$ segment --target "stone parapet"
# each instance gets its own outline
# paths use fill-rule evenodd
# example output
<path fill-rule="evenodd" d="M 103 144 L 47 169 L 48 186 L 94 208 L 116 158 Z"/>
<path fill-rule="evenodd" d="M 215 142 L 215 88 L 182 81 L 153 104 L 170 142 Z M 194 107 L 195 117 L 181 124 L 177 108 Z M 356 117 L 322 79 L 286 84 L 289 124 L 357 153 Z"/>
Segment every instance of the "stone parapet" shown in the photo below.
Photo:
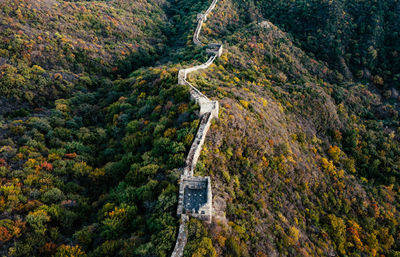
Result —
<path fill-rule="evenodd" d="M 218 57 L 220 57 L 222 55 L 223 49 L 223 45 L 218 43 L 210 43 L 209 45 L 208 43 L 208 48 L 206 50 L 207 53 L 213 54 L 217 56 Z"/>
<path fill-rule="evenodd" d="M 195 101 L 200 107 L 200 123 L 196 135 L 190 148 L 180 180 L 177 213 L 181 220 L 178 235 L 174 250 L 171 257 L 182 257 L 187 240 L 187 223 L 189 219 L 189 215 L 198 219 L 206 221 L 210 223 L 212 219 L 212 199 L 211 180 L 210 176 L 202 177 L 193 176 L 194 172 L 200 153 L 213 118 L 218 118 L 219 109 L 219 105 L 218 101 L 212 101 L 189 82 L 187 80 L 187 75 L 192 72 L 207 68 L 213 63 L 216 58 L 221 56 L 223 49 L 223 44 L 211 43 L 205 51 L 211 55 L 205 63 L 188 68 L 179 70 L 178 75 L 178 84 L 188 86 L 190 90 L 191 99 Z M 193 41 L 195 45 L 203 45 L 199 38 L 203 23 L 207 20 L 207 17 L 215 7 L 218 0 L 214 0 L 204 14 L 197 14 L 197 25 L 193 37 Z"/>
<path fill-rule="evenodd" d="M 197 15 L 197 19 L 198 23 L 194 34 L 193 37 L 193 41 L 195 45 L 201 45 L 202 43 L 199 39 L 199 37 L 201 30 L 203 22 L 207 21 L 207 17 L 215 7 L 218 0 L 213 0 L 213 1 L 209 7 L 204 14 L 199 14 Z"/>
<path fill-rule="evenodd" d="M 212 199 L 211 180 L 209 176 L 204 177 L 187 175 L 183 174 L 181 177 L 179 191 L 179 199 L 177 213 L 179 215 L 189 215 L 198 219 L 206 221 L 210 223 L 212 218 Z"/>
<path fill-rule="evenodd" d="M 194 170 L 201 152 L 202 146 L 204 143 L 206 135 L 210 127 L 212 117 L 210 112 L 207 112 L 202 116 L 199 127 L 193 142 L 186 160 L 185 165 L 184 172 L 188 172 L 183 174 L 188 175 L 193 176 Z"/>
<path fill-rule="evenodd" d="M 182 216 L 181 214 L 181 219 L 179 228 L 178 235 L 174 249 L 171 255 L 171 257 L 179 257 L 183 256 L 184 248 L 187 242 L 187 223 L 189 219 L 189 218 L 187 215 L 183 214 Z"/>

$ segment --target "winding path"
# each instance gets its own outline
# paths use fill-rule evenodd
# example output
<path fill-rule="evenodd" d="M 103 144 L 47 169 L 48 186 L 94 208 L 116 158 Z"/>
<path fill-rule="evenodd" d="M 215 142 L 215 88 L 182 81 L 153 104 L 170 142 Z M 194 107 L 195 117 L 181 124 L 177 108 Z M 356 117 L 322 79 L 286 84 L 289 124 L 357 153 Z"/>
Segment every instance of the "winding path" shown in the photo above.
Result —
<path fill-rule="evenodd" d="M 202 69 L 208 68 L 214 61 L 218 57 L 222 54 L 222 44 L 209 44 L 209 49 L 206 51 L 211 54 L 210 58 L 203 64 L 184 69 L 179 70 L 178 77 L 178 84 L 189 86 L 191 98 L 200 106 L 200 124 L 186 160 L 184 170 L 181 178 L 181 186 L 182 184 L 184 178 L 193 177 L 194 171 L 207 133 L 210 127 L 213 118 L 218 118 L 219 106 L 218 101 L 213 101 L 203 94 L 187 80 L 187 75 L 192 72 Z M 182 213 L 183 207 L 183 189 L 182 185 L 180 189 L 177 214 L 180 215 L 181 219 L 177 238 L 174 250 L 171 255 L 171 257 L 179 257 L 183 256 L 183 252 L 187 241 L 187 223 L 189 220 L 189 215 Z M 210 12 L 214 9 L 218 0 L 214 0 L 204 14 L 197 14 L 197 26 L 193 38 L 194 45 L 203 45 L 199 38 L 202 26 Z M 209 196 L 212 201 L 210 184 L 209 186 Z M 211 212 L 209 220 L 211 223 Z"/>

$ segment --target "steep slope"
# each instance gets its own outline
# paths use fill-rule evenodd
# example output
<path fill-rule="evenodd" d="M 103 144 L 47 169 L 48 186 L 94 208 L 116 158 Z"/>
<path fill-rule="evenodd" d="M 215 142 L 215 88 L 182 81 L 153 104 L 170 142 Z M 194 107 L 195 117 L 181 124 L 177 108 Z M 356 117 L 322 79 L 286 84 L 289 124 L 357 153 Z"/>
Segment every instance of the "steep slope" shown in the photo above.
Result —
<path fill-rule="evenodd" d="M 260 8 L 262 16 L 268 19 L 292 33 L 301 47 L 305 50 L 313 53 L 319 58 L 329 63 L 331 67 L 339 70 L 347 79 L 354 77 L 379 82 L 377 76 L 385 81 L 385 87 L 398 87 L 398 80 L 399 74 L 397 53 L 399 48 L 399 30 L 398 25 L 400 18 L 400 6 L 398 1 L 372 1 L 368 0 L 356 1 L 317 1 L 311 0 L 309 1 L 294 1 L 290 2 L 276 1 L 257 1 L 253 4 Z"/>
<path fill-rule="evenodd" d="M 134 2 L 121 0 L 117 1 L 67 1 L 49 0 L 37 1 L 27 0 L 21 1 L 8 0 L 0 2 L 0 16 L 2 20 L 0 27 L 0 89 L 3 97 L 12 97 L 30 103 L 42 104 L 47 103 L 47 98 L 56 99 L 71 91 L 74 87 L 95 87 L 99 77 L 105 77 L 112 73 L 126 76 L 134 69 L 154 62 L 158 55 L 165 49 L 166 37 L 163 32 L 169 24 L 162 8 L 167 3 L 162 1 L 144 1 Z"/>
<path fill-rule="evenodd" d="M 140 70 L 132 74 L 131 78 L 104 85 L 94 93 L 80 93 L 69 99 L 56 101 L 56 108 L 46 116 L 37 115 L 21 120 L 17 119 L 4 122 L 1 127 L 0 173 L 2 178 L 0 185 L 0 204 L 1 254 L 12 256 L 30 256 L 60 254 L 88 254 L 92 256 L 155 256 L 165 256 L 172 250 L 175 238 L 177 220 L 175 216 L 177 199 L 177 180 L 181 171 L 176 169 L 184 166 L 185 157 L 199 122 L 194 112 L 199 108 L 189 101 L 188 87 L 175 85 L 177 69 L 162 67 Z"/>
<path fill-rule="evenodd" d="M 3 22 L 1 31 L 3 71 L 0 75 L 2 91 L 0 125 L 0 167 L 2 180 L 0 186 L 0 228 L 1 254 L 9 256 L 48 256 L 52 255 L 101 256 L 166 256 L 173 250 L 177 229 L 176 208 L 177 200 L 177 181 L 188 150 L 199 122 L 195 117 L 199 107 L 190 101 L 188 88 L 177 85 L 177 68 L 172 65 L 161 65 L 155 68 L 137 69 L 153 63 L 167 46 L 164 31 L 169 25 L 163 8 L 168 8 L 168 2 L 90 1 L 75 2 L 59 1 L 7 1 L 1 3 L 2 14 L 8 22 Z M 136 69 L 127 79 L 110 80 L 124 76 Z M 18 42 L 29 45 L 16 49 Z M 69 86 L 56 88 L 57 84 Z M 30 106 L 48 107 L 34 109 Z M 25 109 L 15 109 L 16 105 Z"/>
<path fill-rule="evenodd" d="M 361 84 L 336 85 L 331 83 L 336 73 L 324 64 L 309 57 L 291 42 L 291 38 L 268 21 L 254 22 L 231 31 L 223 28 L 228 24 L 241 19 L 240 9 L 235 2 L 225 1 L 217 9 L 205 29 L 213 37 L 223 30 L 227 52 L 209 69 L 189 78 L 206 94 L 221 102 L 220 119 L 213 125 L 197 169 L 199 175 L 212 174 L 214 202 L 216 220 L 210 227 L 192 220 L 189 225 L 189 241 L 186 248 L 185 257 L 200 253 L 208 247 L 206 238 L 210 238 L 219 256 L 296 256 L 375 255 L 396 256 L 400 250 L 398 229 L 399 209 L 399 137 L 396 131 L 387 127 L 399 127 L 396 112 L 377 95 Z"/>

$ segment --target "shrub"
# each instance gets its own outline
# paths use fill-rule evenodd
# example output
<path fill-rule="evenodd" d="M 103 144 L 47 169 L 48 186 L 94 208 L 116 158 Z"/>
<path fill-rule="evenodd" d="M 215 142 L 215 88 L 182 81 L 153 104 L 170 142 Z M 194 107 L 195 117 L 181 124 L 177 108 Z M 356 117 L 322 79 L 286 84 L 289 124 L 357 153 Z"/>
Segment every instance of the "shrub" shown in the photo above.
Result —
<path fill-rule="evenodd" d="M 66 245 L 60 245 L 62 246 L 58 247 L 55 257 L 85 257 L 87 256 L 83 250 L 77 245 L 76 246 Z"/>
<path fill-rule="evenodd" d="M 52 188 L 44 193 L 41 198 L 43 202 L 47 203 L 48 204 L 53 203 L 57 203 L 65 199 L 65 195 L 64 194 L 60 189 L 56 188 Z"/>

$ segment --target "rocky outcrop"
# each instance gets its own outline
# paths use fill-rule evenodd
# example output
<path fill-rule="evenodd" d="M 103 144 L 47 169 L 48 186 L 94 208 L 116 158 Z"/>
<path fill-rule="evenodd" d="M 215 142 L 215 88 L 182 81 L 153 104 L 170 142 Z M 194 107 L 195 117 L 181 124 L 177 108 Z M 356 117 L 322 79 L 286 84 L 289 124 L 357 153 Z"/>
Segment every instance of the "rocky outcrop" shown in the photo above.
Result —
<path fill-rule="evenodd" d="M 179 257 L 183 256 L 184 247 L 187 241 L 187 237 L 186 224 L 189 219 L 189 215 L 196 218 L 210 222 L 212 218 L 212 202 L 211 177 L 194 177 L 194 172 L 200 153 L 213 118 L 218 118 L 219 108 L 219 102 L 211 100 L 190 83 L 187 79 L 188 74 L 195 71 L 208 68 L 214 61 L 217 57 L 221 56 L 223 49 L 222 44 L 213 43 L 208 45 L 206 52 L 211 54 L 210 58 L 203 64 L 184 69 L 179 70 L 178 77 L 178 84 L 189 86 L 191 98 L 200 106 L 200 123 L 196 135 L 186 159 L 184 168 L 180 180 L 179 196 L 177 213 L 181 218 L 181 222 L 175 247 L 171 257 Z M 194 45 L 203 45 L 199 38 L 203 23 L 206 21 L 209 14 L 215 7 L 218 0 L 214 0 L 204 14 L 198 14 L 197 19 L 198 23 L 193 38 Z"/>

